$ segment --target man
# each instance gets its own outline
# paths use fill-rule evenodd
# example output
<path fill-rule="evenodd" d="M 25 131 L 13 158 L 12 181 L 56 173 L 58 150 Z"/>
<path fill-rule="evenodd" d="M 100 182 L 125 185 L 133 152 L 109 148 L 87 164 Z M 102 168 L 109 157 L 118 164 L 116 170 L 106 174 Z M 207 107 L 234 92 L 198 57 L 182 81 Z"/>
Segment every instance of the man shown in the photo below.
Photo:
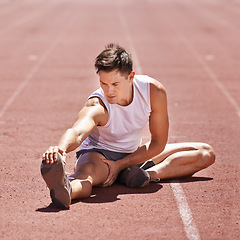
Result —
<path fill-rule="evenodd" d="M 72 199 L 89 198 L 93 186 L 99 186 L 106 187 L 112 185 L 116 179 L 130 187 L 141 187 L 157 179 L 177 178 L 191 175 L 205 168 L 214 163 L 215 155 L 210 145 L 203 143 L 185 143 L 167 144 L 169 123 L 168 122 L 167 101 L 166 92 L 162 84 L 150 77 L 141 75 L 137 75 L 133 72 L 131 55 L 123 48 L 114 44 L 109 44 L 96 58 L 95 64 L 101 87 L 90 96 L 85 105 L 79 113 L 76 123 L 62 136 L 57 146 L 51 147 L 44 153 L 41 168 L 41 173 L 49 188 L 53 203 L 60 208 L 69 208 Z M 65 171 L 66 154 L 80 147 L 77 155 L 78 159 L 75 166 L 74 174 L 67 178 Z M 148 122 L 151 139 L 148 143 L 141 145 L 141 137 L 143 129 Z"/>

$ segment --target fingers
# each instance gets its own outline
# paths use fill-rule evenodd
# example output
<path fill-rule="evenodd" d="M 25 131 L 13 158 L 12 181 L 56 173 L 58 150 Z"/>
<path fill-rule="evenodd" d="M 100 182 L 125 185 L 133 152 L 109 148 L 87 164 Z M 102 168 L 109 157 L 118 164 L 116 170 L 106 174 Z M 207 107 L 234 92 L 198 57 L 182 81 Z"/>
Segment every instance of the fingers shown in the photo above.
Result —
<path fill-rule="evenodd" d="M 117 175 L 115 171 L 114 170 L 113 166 L 111 165 L 112 161 L 106 160 L 105 159 L 103 160 L 106 165 L 107 163 L 107 165 L 109 169 L 109 171 L 108 176 L 106 180 L 102 185 L 103 187 L 107 187 L 112 185 L 116 179 Z"/>
<path fill-rule="evenodd" d="M 108 178 L 106 180 L 102 185 L 104 187 L 112 186 L 111 185 L 111 179 L 108 175 Z"/>
<path fill-rule="evenodd" d="M 114 182 L 115 181 L 109 178 L 103 183 L 103 187 L 107 187 L 112 185 Z"/>
<path fill-rule="evenodd" d="M 52 164 L 57 161 L 58 157 L 58 153 L 62 154 L 63 155 L 63 159 L 66 164 L 66 152 L 65 152 L 62 150 L 58 148 L 60 147 L 56 146 L 52 146 L 50 147 L 49 147 L 47 151 L 42 155 L 42 159 L 44 162 L 45 160 L 47 164 Z"/>
<path fill-rule="evenodd" d="M 58 157 L 57 155 L 58 155 L 59 150 L 58 146 L 54 146 L 56 147 L 53 147 L 53 156 L 52 154 L 53 161 L 57 161 Z"/>

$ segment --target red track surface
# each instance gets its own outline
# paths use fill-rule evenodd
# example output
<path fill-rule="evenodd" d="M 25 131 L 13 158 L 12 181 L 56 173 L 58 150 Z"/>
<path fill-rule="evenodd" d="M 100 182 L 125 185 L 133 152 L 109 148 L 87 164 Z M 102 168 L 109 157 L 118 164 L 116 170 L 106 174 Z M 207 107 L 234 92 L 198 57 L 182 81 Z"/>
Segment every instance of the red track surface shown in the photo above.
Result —
<path fill-rule="evenodd" d="M 239 193 L 239 164 L 240 114 L 240 1 L 226 0 L 158 0 L 123 0 L 119 1 L 95 0 L 58 0 L 52 1 L 42 0 L 1 1 L 0 6 L 0 150 L 1 154 L 0 181 L 0 239 L 232 239 L 239 239 L 240 232 Z M 170 131 L 169 142 L 202 141 L 211 144 L 215 149 L 217 156 L 215 165 L 197 174 L 192 178 L 178 182 L 165 181 L 160 184 L 152 184 L 142 189 L 134 190 L 118 185 L 105 189 L 95 189 L 91 198 L 71 205 L 71 211 L 58 211 L 50 205 L 49 193 L 40 175 L 41 155 L 49 145 L 57 144 L 59 138 L 66 128 L 71 126 L 89 94 L 98 87 L 98 80 L 93 67 L 94 58 L 108 42 L 116 42 L 124 46 L 134 54 L 136 73 L 147 74 L 163 83 L 168 93 L 170 121 Z M 72 172 L 74 160 L 74 153 L 69 155 L 67 169 Z"/>

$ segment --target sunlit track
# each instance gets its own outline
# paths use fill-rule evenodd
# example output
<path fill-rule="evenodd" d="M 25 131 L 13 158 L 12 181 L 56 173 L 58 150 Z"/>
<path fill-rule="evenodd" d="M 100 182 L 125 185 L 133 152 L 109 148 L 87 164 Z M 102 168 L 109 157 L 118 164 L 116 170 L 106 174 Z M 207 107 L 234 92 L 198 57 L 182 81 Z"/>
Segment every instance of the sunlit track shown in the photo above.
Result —
<path fill-rule="evenodd" d="M 239 121 L 239 71 L 238 64 L 240 60 L 238 34 L 240 1 L 227 0 L 81 0 L 0 0 L 0 150 L 1 156 L 0 179 L 0 239 L 6 240 L 13 239 L 96 239 L 103 240 L 108 239 L 131 240 L 135 239 L 158 240 L 192 240 L 239 239 L 239 180 L 240 165 L 237 152 L 240 134 Z M 94 188 L 90 198 L 74 202 L 68 211 L 59 211 L 52 206 L 48 191 L 41 176 L 40 167 L 42 154 L 49 146 L 58 144 L 59 139 L 67 128 L 71 127 L 89 95 L 99 87 L 99 79 L 95 72 L 94 65 L 95 56 L 110 42 L 117 43 L 127 49 L 133 56 L 135 74 L 146 74 L 160 81 L 167 90 L 170 128 L 169 135 L 169 143 L 193 141 L 206 142 L 212 145 L 217 157 L 214 165 L 186 179 L 170 180 L 162 180 L 139 189 L 132 189 L 116 184 L 108 188 Z M 67 172 L 72 173 L 75 163 L 75 151 L 67 155 Z M 149 141 L 149 133 L 144 131 L 143 142 Z"/>
<path fill-rule="evenodd" d="M 181 186 L 179 181 L 171 181 L 171 184 L 170 184 L 176 200 L 183 223 L 187 238 L 190 240 L 201 240 L 199 232 L 197 228 L 190 209 L 185 195 L 183 190 Z"/>
<path fill-rule="evenodd" d="M 234 109 L 238 117 L 240 118 L 240 108 L 237 102 L 219 79 L 217 75 L 214 71 L 204 60 L 198 50 L 194 45 L 185 35 L 178 23 L 172 17 L 171 21 L 168 21 L 168 27 L 174 32 L 176 32 L 176 35 L 187 49 L 189 50 L 194 57 L 199 63 L 202 68 L 217 87 L 222 93 L 229 102 Z"/>
<path fill-rule="evenodd" d="M 44 52 L 42 56 L 39 60 L 38 62 L 31 70 L 19 85 L 14 91 L 12 95 L 8 99 L 0 111 L 0 119 L 1 119 L 8 109 L 13 103 L 18 96 L 24 88 L 33 77 L 39 69 L 44 61 L 45 61 L 51 52 L 56 46 L 62 38 L 63 36 L 63 34 L 62 34 L 56 38 L 52 43 L 48 49 Z"/>
<path fill-rule="evenodd" d="M 41 56 L 39 60 L 38 60 L 36 64 L 29 72 L 26 76 L 14 90 L 12 94 L 7 100 L 3 106 L 0 110 L 0 119 L 1 119 L 8 109 L 13 103 L 21 92 L 29 82 L 34 76 L 44 62 L 49 56 L 50 54 L 53 50 L 58 44 L 66 35 L 67 27 L 63 28 L 59 35 L 52 41 L 50 45 L 42 55 L 41 53 Z M 73 23 L 76 18 L 77 17 L 73 16 L 69 19 L 70 23 L 68 26 L 68 27 Z M 69 15 L 66 15 L 67 18 L 69 18 Z M 66 20 L 63 17 L 64 21 Z"/>
<path fill-rule="evenodd" d="M 238 104 L 235 100 L 227 90 L 218 78 L 217 76 L 211 68 L 205 63 L 200 54 L 197 50 L 191 43 L 184 35 L 182 32 L 180 32 L 178 27 L 176 26 L 175 30 L 178 31 L 179 37 L 184 44 L 189 49 L 200 64 L 204 70 L 222 93 L 226 98 L 235 110 L 238 117 L 240 118 L 240 108 Z"/>
<path fill-rule="evenodd" d="M 231 22 L 231 20 L 227 19 L 226 16 L 220 16 L 219 13 L 213 12 L 208 9 L 205 6 L 201 8 L 201 12 L 197 11 L 195 11 L 195 15 L 197 16 L 197 15 L 201 18 L 207 20 L 217 26 L 221 27 L 226 31 L 231 31 L 236 34 L 239 34 L 240 30 L 240 27 L 239 22 Z M 188 1 L 187 6 L 194 9 L 194 4 L 192 1 Z M 240 10 L 239 13 L 240 15 Z M 240 6 L 239 7 L 240 9 Z M 202 15 L 199 15 L 200 14 Z"/>
<path fill-rule="evenodd" d="M 200 240 L 200 235 L 192 215 L 190 208 L 188 204 L 187 199 L 181 186 L 180 183 L 175 181 L 176 182 L 171 182 L 170 185 L 177 203 L 179 211 L 184 227 L 186 233 L 187 239 L 192 240 Z M 137 53 L 134 47 L 134 45 L 129 29 L 128 29 L 126 20 L 123 13 L 119 7 L 118 9 L 118 13 L 122 28 L 125 36 L 128 42 L 131 53 L 132 52 L 135 59 L 135 67 L 137 71 L 138 74 L 142 74 L 142 70 Z"/>
<path fill-rule="evenodd" d="M 200 5 L 198 6 L 202 8 L 206 9 L 205 8 L 210 6 L 211 7 L 219 7 L 218 11 L 214 11 L 214 14 L 217 15 L 219 14 L 219 10 L 224 10 L 221 12 L 223 12 L 228 15 L 231 16 L 232 14 L 236 14 L 236 17 L 239 16 L 240 12 L 240 1 L 238 0 L 231 0 L 227 2 L 230 4 L 225 5 L 223 9 L 222 6 L 218 4 L 218 1 L 210 1 L 206 0 L 204 1 L 199 1 L 196 3 Z M 191 1 L 187 1 L 190 2 L 191 4 Z"/>
<path fill-rule="evenodd" d="M 135 71 L 139 74 L 143 74 L 142 69 L 140 65 L 139 59 L 136 52 L 133 41 L 132 40 L 128 27 L 126 20 L 125 16 L 124 18 L 124 13 L 125 12 L 121 11 L 121 7 L 119 3 L 120 0 L 117 1 L 118 5 L 116 5 L 118 15 L 120 22 L 120 24 L 122 28 L 126 39 L 129 45 L 130 51 L 131 49 L 131 54 L 133 55 L 134 61 L 134 65 Z"/>
<path fill-rule="evenodd" d="M 46 4 L 44 4 L 38 8 L 23 16 L 19 17 L 15 19 L 11 19 L 11 22 L 7 23 L 9 24 L 2 28 L 0 28 L 0 36 L 11 33 L 13 31 L 21 27 L 26 24 L 31 23 L 36 19 L 43 16 L 46 12 L 51 10 L 52 6 L 53 8 L 54 6 L 50 1 L 50 5 L 49 3 L 45 5 Z M 0 18 L 1 20 L 1 15 Z"/>

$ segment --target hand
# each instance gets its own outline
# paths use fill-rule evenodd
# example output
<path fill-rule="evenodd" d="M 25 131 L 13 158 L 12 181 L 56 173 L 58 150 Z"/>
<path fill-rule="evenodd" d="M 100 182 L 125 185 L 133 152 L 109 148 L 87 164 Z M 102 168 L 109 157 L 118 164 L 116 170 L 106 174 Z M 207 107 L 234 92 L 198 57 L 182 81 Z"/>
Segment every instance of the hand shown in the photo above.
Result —
<path fill-rule="evenodd" d="M 112 185 L 116 179 L 118 175 L 118 173 L 122 170 L 119 167 L 118 161 L 113 161 L 105 159 L 102 159 L 104 163 L 106 163 L 107 164 L 109 168 L 109 172 L 108 176 L 106 180 L 102 185 L 103 187 L 107 187 Z"/>
<path fill-rule="evenodd" d="M 47 164 L 52 164 L 57 161 L 58 157 L 58 153 L 60 153 L 62 155 L 64 163 L 66 164 L 66 152 L 62 150 L 57 146 L 52 146 L 50 147 L 49 147 L 47 151 L 42 155 L 42 159 L 44 162 L 45 160 Z"/>

